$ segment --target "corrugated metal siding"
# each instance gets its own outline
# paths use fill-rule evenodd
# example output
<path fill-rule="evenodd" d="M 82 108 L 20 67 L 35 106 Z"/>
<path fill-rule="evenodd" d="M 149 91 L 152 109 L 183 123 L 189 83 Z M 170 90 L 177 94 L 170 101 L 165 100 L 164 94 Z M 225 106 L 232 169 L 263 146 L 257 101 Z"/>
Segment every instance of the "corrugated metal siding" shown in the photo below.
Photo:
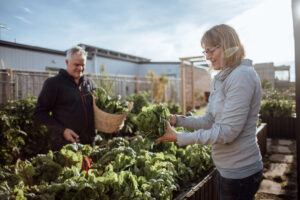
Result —
<path fill-rule="evenodd" d="M 139 72 L 138 76 L 144 76 L 146 75 L 148 71 L 152 71 L 159 75 L 161 75 L 164 73 L 167 75 L 169 75 L 175 78 L 180 78 L 180 63 L 149 63 L 145 64 L 140 64 Z"/>
<path fill-rule="evenodd" d="M 33 51 L 11 48 L 1 46 L 0 49 L 0 57 L 4 62 L 6 68 L 10 68 L 16 70 L 20 70 L 41 71 L 45 71 L 45 67 L 65 68 L 65 56 L 55 55 L 57 54 L 51 54 Z M 55 63 L 51 62 L 55 60 Z"/>
<path fill-rule="evenodd" d="M 95 73 L 94 70 L 95 72 L 93 65 L 94 67 L 93 62 L 93 60 L 88 59 L 86 62 L 86 66 L 85 73 L 88 74 L 94 74 Z M 64 68 L 66 68 L 65 65 Z"/>
<path fill-rule="evenodd" d="M 101 65 L 105 63 L 105 68 L 106 72 L 110 75 L 118 75 L 141 76 L 145 76 L 148 71 L 152 71 L 159 75 L 164 73 L 171 76 L 175 78 L 180 78 L 180 64 L 178 63 L 137 63 L 126 61 L 97 56 L 96 63 L 96 72 L 93 64 L 95 63 L 93 59 L 88 59 L 86 65 L 86 73 L 91 74 L 100 74 Z M 10 68 L 14 70 L 39 71 L 46 71 L 46 67 L 61 68 L 65 68 L 65 56 L 56 54 L 35 51 L 31 50 L 14 48 L 0 46 L 0 59 L 2 59 L 5 65 L 5 68 Z"/>
<path fill-rule="evenodd" d="M 106 73 L 107 73 L 113 76 L 118 75 L 123 75 L 138 76 L 138 68 L 140 67 L 139 64 L 131 62 L 119 60 L 110 59 L 110 58 L 101 57 L 97 57 L 97 72 L 99 75 L 102 64 L 104 64 Z"/>

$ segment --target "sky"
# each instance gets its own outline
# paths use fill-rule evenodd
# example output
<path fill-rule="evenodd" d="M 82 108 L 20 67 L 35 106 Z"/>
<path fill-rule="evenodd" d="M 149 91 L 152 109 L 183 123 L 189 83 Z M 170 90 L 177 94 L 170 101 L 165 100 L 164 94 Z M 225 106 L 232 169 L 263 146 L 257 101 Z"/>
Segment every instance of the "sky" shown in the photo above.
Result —
<path fill-rule="evenodd" d="M 200 45 L 201 38 L 205 31 L 217 24 L 225 23 L 235 28 L 246 50 L 246 57 L 252 59 L 254 63 L 272 62 L 276 65 L 287 64 L 292 66 L 291 80 L 294 80 L 294 46 L 293 25 L 291 7 L 291 0 L 125 0 L 50 0 L 0 0 L 0 23 L 8 29 L 1 28 L 0 39 L 30 45 L 59 50 L 65 50 L 80 43 L 151 59 L 151 61 L 179 61 L 179 58 L 202 55 L 203 50 Z"/>

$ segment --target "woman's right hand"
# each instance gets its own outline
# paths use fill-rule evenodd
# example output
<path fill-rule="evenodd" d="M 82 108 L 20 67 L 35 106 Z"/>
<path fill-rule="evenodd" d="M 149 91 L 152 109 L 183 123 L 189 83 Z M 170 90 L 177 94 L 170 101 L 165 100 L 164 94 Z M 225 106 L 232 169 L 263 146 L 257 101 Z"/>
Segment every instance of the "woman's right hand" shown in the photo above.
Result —
<path fill-rule="evenodd" d="M 174 126 L 175 126 L 177 122 L 177 118 L 176 115 L 170 115 L 169 120 L 171 125 Z"/>
<path fill-rule="evenodd" d="M 169 122 L 167 121 L 165 122 L 166 126 L 166 133 L 162 136 L 156 139 L 155 142 L 177 142 L 177 136 L 176 131 L 174 131 L 171 127 Z"/>

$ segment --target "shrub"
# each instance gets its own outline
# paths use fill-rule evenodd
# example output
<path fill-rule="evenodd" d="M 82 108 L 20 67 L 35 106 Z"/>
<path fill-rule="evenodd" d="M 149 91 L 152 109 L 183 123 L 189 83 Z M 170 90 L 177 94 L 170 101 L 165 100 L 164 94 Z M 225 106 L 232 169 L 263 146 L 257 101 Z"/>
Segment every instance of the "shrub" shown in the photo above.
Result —
<path fill-rule="evenodd" d="M 18 158 L 25 158 L 34 156 L 39 153 L 46 153 L 49 149 L 49 145 L 47 135 L 47 130 L 45 126 L 41 125 L 34 121 L 33 116 L 37 98 L 32 96 L 30 96 L 25 99 L 23 99 L 16 101 L 8 101 L 0 105 L 0 138 L 1 136 L 0 145 L 0 164 L 11 164 L 15 162 Z"/>
<path fill-rule="evenodd" d="M 287 100 L 263 100 L 261 104 L 261 106 L 260 113 L 262 117 L 292 117 L 293 111 L 293 105 Z"/>
<path fill-rule="evenodd" d="M 292 116 L 295 111 L 295 101 L 293 97 L 293 88 L 291 88 L 287 90 L 273 89 L 275 90 L 265 90 L 263 94 L 263 99 L 261 105 L 260 113 L 261 117 L 292 117 Z"/>

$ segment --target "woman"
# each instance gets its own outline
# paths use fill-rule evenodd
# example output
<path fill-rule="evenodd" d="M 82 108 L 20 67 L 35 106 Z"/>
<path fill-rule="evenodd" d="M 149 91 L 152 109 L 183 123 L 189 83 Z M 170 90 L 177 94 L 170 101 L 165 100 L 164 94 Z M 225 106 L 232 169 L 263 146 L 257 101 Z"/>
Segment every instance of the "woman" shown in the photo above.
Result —
<path fill-rule="evenodd" d="M 189 133 L 176 133 L 167 121 L 167 132 L 155 141 L 160 142 L 178 142 L 179 146 L 197 143 L 207 145 L 212 145 L 212 157 L 217 169 L 219 173 L 219 195 L 221 200 L 235 200 L 239 199 L 246 200 L 252 200 L 259 187 L 262 177 L 262 170 L 263 168 L 262 159 L 256 138 L 256 127 L 261 100 L 261 86 L 260 81 L 252 65 L 252 61 L 244 58 L 245 54 L 244 49 L 235 30 L 231 27 L 227 25 L 222 24 L 213 27 L 205 33 L 201 40 L 201 46 L 205 49 L 204 53 L 206 57 L 211 63 L 212 69 L 221 71 L 214 78 L 212 82 L 211 91 L 205 115 L 200 117 L 187 117 L 179 115 L 170 115 L 170 122 L 172 126 L 182 126 L 196 131 Z"/>

